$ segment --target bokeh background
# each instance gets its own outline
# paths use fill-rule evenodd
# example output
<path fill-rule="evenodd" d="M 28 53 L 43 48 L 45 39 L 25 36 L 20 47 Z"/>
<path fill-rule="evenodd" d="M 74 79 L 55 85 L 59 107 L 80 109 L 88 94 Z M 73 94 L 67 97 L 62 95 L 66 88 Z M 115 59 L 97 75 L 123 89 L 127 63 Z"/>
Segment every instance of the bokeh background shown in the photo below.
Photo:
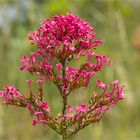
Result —
<path fill-rule="evenodd" d="M 20 63 L 19 59 L 25 54 L 28 55 L 33 48 L 27 38 L 28 32 L 37 29 L 39 22 L 46 17 L 51 17 L 56 14 L 65 14 L 70 12 L 81 17 L 90 23 L 95 29 L 97 38 L 104 40 L 104 45 L 96 50 L 102 54 L 106 54 L 111 59 L 113 63 L 112 67 L 108 68 L 101 72 L 99 74 L 96 78 L 100 78 L 104 81 L 110 82 L 116 79 L 120 79 L 121 83 L 126 85 L 125 91 L 126 95 L 126 98 L 108 112 L 98 125 L 88 127 L 81 131 L 70 139 L 75 140 L 140 140 L 140 0 L 0 0 L 0 90 L 5 84 L 14 85 L 20 89 L 23 93 L 27 93 L 28 87 L 25 81 L 27 79 L 35 79 L 31 75 L 26 72 L 20 72 L 19 69 Z M 32 127 L 30 114 L 24 109 L 8 106 L 8 107 L 0 105 L 0 140 L 58 140 L 62 138 L 56 134 L 56 133 L 44 126 L 40 126 Z M 61 100 L 57 93 L 57 89 L 52 84 L 48 82 L 45 88 L 46 90 L 46 96 L 53 112 L 56 114 L 60 111 L 61 105 Z M 87 91 L 76 93 L 71 97 L 72 101 L 71 103 L 80 102 L 84 101 L 89 94 L 91 93 L 94 86 L 94 80 L 92 80 Z M 74 65 L 78 65 L 79 61 L 74 63 Z"/>

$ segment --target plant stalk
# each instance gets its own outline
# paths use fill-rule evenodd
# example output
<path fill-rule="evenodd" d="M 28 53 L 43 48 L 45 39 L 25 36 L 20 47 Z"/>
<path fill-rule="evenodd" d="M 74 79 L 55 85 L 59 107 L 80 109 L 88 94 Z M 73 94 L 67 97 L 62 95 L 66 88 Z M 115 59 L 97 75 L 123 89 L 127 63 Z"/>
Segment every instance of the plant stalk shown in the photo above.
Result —
<path fill-rule="evenodd" d="M 63 136 L 62 135 L 62 140 L 67 140 L 67 138 Z"/>
<path fill-rule="evenodd" d="M 62 95 L 61 93 L 63 102 L 62 114 L 64 115 L 66 110 L 67 104 L 67 97 L 65 92 L 62 92 Z M 65 60 L 62 64 L 63 68 L 62 72 L 63 80 L 63 85 L 65 81 L 66 71 L 66 64 Z"/>
<path fill-rule="evenodd" d="M 63 103 L 62 114 L 64 115 L 66 110 L 67 104 L 67 98 L 68 97 L 64 96 L 61 98 L 63 99 Z"/>
<path fill-rule="evenodd" d="M 65 91 L 66 90 L 61 90 L 61 94 L 62 98 L 63 102 L 62 100 L 63 104 L 62 111 L 62 115 L 64 115 L 66 111 L 67 105 L 67 97 Z M 65 85 L 65 82 L 66 78 L 65 80 L 66 74 L 66 61 L 63 61 L 62 66 L 63 66 L 62 73 L 63 81 L 63 85 Z M 66 140 L 66 136 L 64 135 L 68 132 L 67 131 L 65 127 L 61 128 L 63 129 L 62 132 L 63 130 L 62 140 Z M 64 121 L 65 121 L 65 120 L 64 119 Z M 65 124 L 65 123 L 64 122 L 64 124 Z"/>

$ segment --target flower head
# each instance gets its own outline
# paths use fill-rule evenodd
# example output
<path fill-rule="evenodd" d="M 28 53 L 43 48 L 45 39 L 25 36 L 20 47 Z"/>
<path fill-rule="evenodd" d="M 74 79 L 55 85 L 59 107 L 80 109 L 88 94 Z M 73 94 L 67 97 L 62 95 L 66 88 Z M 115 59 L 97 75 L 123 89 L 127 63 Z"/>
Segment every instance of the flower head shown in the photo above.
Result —
<path fill-rule="evenodd" d="M 76 111 L 79 112 L 83 112 L 83 113 L 88 111 L 88 108 L 86 104 L 82 104 L 76 108 Z"/>
<path fill-rule="evenodd" d="M 49 104 L 45 102 L 41 102 L 41 105 L 42 109 L 43 109 L 48 112 L 50 111 L 50 109 L 48 105 Z"/>
<path fill-rule="evenodd" d="M 45 20 L 41 22 L 41 26 L 39 27 L 37 31 L 33 31 L 29 33 L 29 40 L 31 40 L 33 44 L 35 44 L 37 45 L 39 49 L 44 50 L 52 56 L 55 56 L 60 59 L 65 59 L 71 55 L 74 54 L 79 54 L 81 51 L 86 50 L 93 48 L 102 44 L 102 41 L 98 40 L 93 41 L 95 34 L 94 30 L 88 23 L 77 16 L 72 15 L 74 14 L 69 13 L 68 14 L 64 16 L 65 15 L 54 16 L 54 18 L 52 19 L 45 19 Z"/>
<path fill-rule="evenodd" d="M 36 126 L 37 122 L 36 120 L 32 120 L 32 126 Z"/>
<path fill-rule="evenodd" d="M 108 85 L 105 84 L 99 80 L 97 80 L 97 85 L 103 89 L 107 89 Z"/>

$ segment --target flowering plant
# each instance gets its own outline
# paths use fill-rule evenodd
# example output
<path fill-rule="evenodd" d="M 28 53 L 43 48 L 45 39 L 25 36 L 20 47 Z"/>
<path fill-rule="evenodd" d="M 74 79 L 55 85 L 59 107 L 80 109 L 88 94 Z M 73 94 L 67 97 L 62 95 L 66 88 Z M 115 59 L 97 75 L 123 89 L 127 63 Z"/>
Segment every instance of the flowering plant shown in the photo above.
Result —
<path fill-rule="evenodd" d="M 19 70 L 25 70 L 29 72 L 34 75 L 38 76 L 36 83 L 39 85 L 36 93 L 33 92 L 32 87 L 32 80 L 27 80 L 30 90 L 28 95 L 21 94 L 18 89 L 13 86 L 5 86 L 3 91 L 0 91 L 0 95 L 3 99 L 3 103 L 7 105 L 13 105 L 26 108 L 34 115 L 34 119 L 32 121 L 32 125 L 34 126 L 39 124 L 43 124 L 48 126 L 54 130 L 59 134 L 62 135 L 63 139 L 66 139 L 80 130 L 91 124 L 96 124 L 94 123 L 99 122 L 105 112 L 109 110 L 110 107 L 116 104 L 119 100 L 123 99 L 124 95 L 123 90 L 122 92 L 124 86 L 120 86 L 117 80 L 112 83 L 108 85 L 99 80 L 96 81 L 96 88 L 92 93 L 89 99 L 89 104 L 83 103 L 75 107 L 71 105 L 69 105 L 67 100 L 69 95 L 76 89 L 83 87 L 88 87 L 89 82 L 93 76 L 94 76 L 112 63 L 109 60 L 106 56 L 102 56 L 93 51 L 95 49 L 102 44 L 102 40 L 95 40 L 95 33 L 93 28 L 86 22 L 80 18 L 69 13 L 70 14 L 64 15 L 56 16 L 52 19 L 46 19 L 41 22 L 41 26 L 35 31 L 30 32 L 28 38 L 36 48 L 36 51 L 31 53 L 29 57 L 23 56 L 21 60 L 22 65 Z M 50 113 L 50 109 L 48 103 L 44 101 L 43 96 L 45 96 L 42 88 L 43 84 L 46 79 L 48 79 L 55 84 L 59 91 L 62 98 L 63 105 L 61 114 L 57 116 L 52 116 Z M 69 62 L 75 59 L 77 60 L 84 56 L 87 56 L 87 60 L 78 68 L 73 67 L 69 66 Z"/>

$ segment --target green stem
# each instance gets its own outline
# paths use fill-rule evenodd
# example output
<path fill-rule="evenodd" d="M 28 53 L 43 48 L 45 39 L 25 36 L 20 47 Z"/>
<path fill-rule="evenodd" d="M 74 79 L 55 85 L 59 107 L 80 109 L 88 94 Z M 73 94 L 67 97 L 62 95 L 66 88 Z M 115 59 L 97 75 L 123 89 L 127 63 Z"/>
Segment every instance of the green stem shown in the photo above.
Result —
<path fill-rule="evenodd" d="M 65 79 L 66 73 L 66 64 L 65 60 L 62 64 L 63 68 L 62 73 L 63 79 Z"/>
<path fill-rule="evenodd" d="M 65 93 L 60 94 L 62 95 L 63 104 L 62 113 L 64 115 L 66 110 L 67 104 L 67 97 Z M 66 63 L 65 60 L 62 64 L 63 68 L 62 72 L 63 80 L 63 84 L 65 82 L 66 70 Z"/>
<path fill-rule="evenodd" d="M 63 104 L 62 111 L 62 115 L 64 115 L 66 111 L 67 105 L 67 97 L 65 91 L 62 91 L 61 89 L 61 94 L 62 98 L 63 102 L 62 100 Z M 63 84 L 64 86 L 65 82 L 66 70 L 66 61 L 63 61 L 62 63 L 63 69 L 62 70 Z M 62 138 L 64 140 L 66 140 L 66 135 L 67 131 L 65 127 L 61 128 L 63 129 L 62 132 L 63 132 L 62 135 L 63 135 Z M 65 120 L 64 119 L 64 121 L 65 121 Z M 65 124 L 65 123 L 64 122 L 64 124 Z"/>
<path fill-rule="evenodd" d="M 67 140 L 67 138 L 63 136 L 62 135 L 62 140 Z"/>
<path fill-rule="evenodd" d="M 67 104 L 67 98 L 68 97 L 64 96 L 61 98 L 63 99 L 63 103 L 62 114 L 64 115 L 66 110 Z"/>

